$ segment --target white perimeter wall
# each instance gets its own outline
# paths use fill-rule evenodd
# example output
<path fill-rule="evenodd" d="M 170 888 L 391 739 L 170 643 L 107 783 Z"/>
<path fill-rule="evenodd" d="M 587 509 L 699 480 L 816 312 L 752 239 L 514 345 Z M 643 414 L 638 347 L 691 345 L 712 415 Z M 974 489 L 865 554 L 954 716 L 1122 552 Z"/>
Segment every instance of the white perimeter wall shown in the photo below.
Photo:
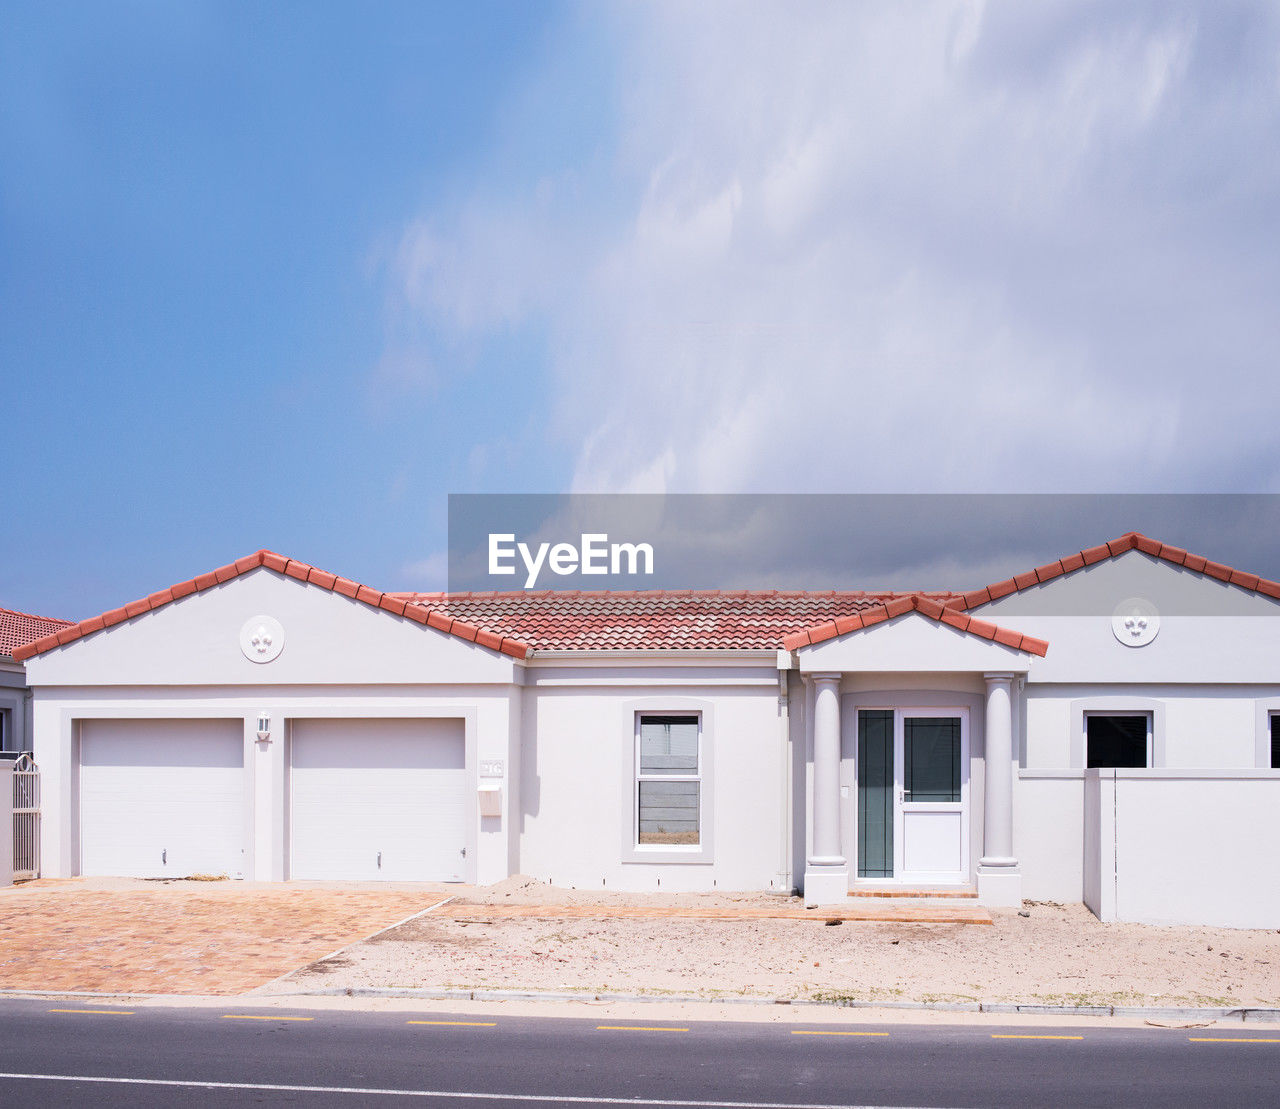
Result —
<path fill-rule="evenodd" d="M 785 794 L 790 752 L 778 703 L 778 673 L 772 661 L 756 667 L 702 669 L 692 666 L 591 669 L 530 670 L 524 699 L 519 866 L 524 873 L 560 886 L 638 890 L 755 890 L 781 887 L 789 866 Z M 633 739 L 636 711 L 661 713 L 700 712 L 704 730 L 704 848 L 681 863 L 670 849 L 635 849 L 632 838 Z"/>
<path fill-rule="evenodd" d="M 1280 884 L 1276 880 L 1276 844 L 1280 842 L 1280 771 L 1190 773 L 1170 771 L 1090 770 L 1084 777 L 1086 865 L 1084 887 L 1085 904 L 1102 920 L 1166 924 L 1190 923 L 1243 928 L 1280 928 Z"/>

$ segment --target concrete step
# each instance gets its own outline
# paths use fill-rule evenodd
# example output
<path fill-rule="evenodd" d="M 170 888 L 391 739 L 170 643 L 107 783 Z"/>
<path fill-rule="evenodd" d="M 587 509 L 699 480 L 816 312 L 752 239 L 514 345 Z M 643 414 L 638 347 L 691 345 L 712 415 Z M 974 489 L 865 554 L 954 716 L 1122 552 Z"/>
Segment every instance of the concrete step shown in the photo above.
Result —
<path fill-rule="evenodd" d="M 940 886 L 916 886 L 912 887 L 868 885 L 856 885 L 849 890 L 849 897 L 868 898 L 885 898 L 919 900 L 939 900 L 977 900 L 977 890 L 972 887 Z"/>

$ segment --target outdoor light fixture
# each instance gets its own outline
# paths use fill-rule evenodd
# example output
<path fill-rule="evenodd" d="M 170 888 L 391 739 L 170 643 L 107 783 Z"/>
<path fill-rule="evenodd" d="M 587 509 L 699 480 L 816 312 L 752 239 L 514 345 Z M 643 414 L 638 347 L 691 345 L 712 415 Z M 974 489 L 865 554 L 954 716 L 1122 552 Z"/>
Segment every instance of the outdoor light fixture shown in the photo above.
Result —
<path fill-rule="evenodd" d="M 269 741 L 270 737 L 270 719 L 268 714 L 264 712 L 257 717 L 257 739 L 260 741 Z"/>

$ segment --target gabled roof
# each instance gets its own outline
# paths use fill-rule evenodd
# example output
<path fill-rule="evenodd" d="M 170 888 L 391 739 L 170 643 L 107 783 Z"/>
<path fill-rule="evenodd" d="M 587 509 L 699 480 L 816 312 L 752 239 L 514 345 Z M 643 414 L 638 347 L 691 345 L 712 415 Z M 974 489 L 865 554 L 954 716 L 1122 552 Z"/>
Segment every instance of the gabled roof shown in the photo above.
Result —
<path fill-rule="evenodd" d="M 783 640 L 782 649 L 792 651 L 887 621 L 914 611 L 927 618 L 954 628 L 960 632 L 981 637 L 1014 649 L 1044 657 L 1050 645 L 1045 641 L 971 617 L 959 610 L 957 600 L 953 598 L 944 603 L 924 594 L 912 594 L 878 605 L 856 614 L 839 618 L 788 636 Z"/>
<path fill-rule="evenodd" d="M 971 609 L 1097 563 L 1120 555 L 1135 549 L 1170 563 L 1268 597 L 1280 600 L 1280 584 L 1224 565 L 1150 538 L 1137 532 L 1129 532 L 1110 542 L 1086 549 L 1025 573 L 964 594 L 960 608 Z"/>
<path fill-rule="evenodd" d="M 209 589 L 260 567 L 318 586 L 354 599 L 376 609 L 381 609 L 432 627 L 467 641 L 522 659 L 529 655 L 529 645 L 515 639 L 497 635 L 437 610 L 432 610 L 313 567 L 266 550 L 260 550 L 232 563 L 98 616 L 73 624 L 68 624 L 14 650 L 14 659 L 21 661 L 171 603 L 184 597 Z"/>
<path fill-rule="evenodd" d="M 319 586 L 521 660 L 536 651 L 793 650 L 914 612 L 963 632 L 1044 657 L 1047 642 L 968 616 L 966 611 L 1134 549 L 1198 573 L 1280 600 L 1280 584 L 1238 571 L 1131 531 L 1111 542 L 1081 552 L 971 593 L 863 591 L 559 591 L 460 593 L 385 593 L 266 550 L 78 624 L 48 620 L 12 651 L 18 662 L 261 567 Z M 10 614 L 33 622 L 42 618 Z"/>
<path fill-rule="evenodd" d="M 663 591 L 564 591 L 396 594 L 397 598 L 448 614 L 532 645 L 535 650 L 663 650 L 778 650 L 787 636 L 813 626 L 875 608 L 911 594 L 880 591 Z M 959 596 L 945 592 L 922 595 L 939 602 L 959 603 Z"/>
<path fill-rule="evenodd" d="M 53 618 L 42 617 L 0 608 L 0 655 L 12 656 L 26 645 L 47 636 L 52 635 L 65 628 L 72 626 L 72 622 Z"/>

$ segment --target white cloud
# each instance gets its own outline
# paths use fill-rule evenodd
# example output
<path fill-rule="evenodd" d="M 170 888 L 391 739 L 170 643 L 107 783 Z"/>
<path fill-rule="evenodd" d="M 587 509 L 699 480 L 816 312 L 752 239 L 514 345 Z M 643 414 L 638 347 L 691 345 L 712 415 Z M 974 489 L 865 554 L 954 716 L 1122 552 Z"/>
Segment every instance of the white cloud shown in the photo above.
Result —
<path fill-rule="evenodd" d="M 1241 450 L 1271 440 L 1269 405 L 1240 400 L 1267 394 L 1280 346 L 1272 305 L 1280 269 L 1258 219 L 1275 219 L 1280 163 L 1275 145 L 1277 26 L 1274 10 L 1171 5 L 853 4 L 671 4 L 628 8 L 607 31 L 618 54 L 619 107 L 611 155 L 478 192 L 457 211 L 428 213 L 404 232 L 395 295 L 449 342 L 463 346 L 488 332 L 532 321 L 546 338 L 558 434 L 579 445 L 572 483 L 577 490 L 1002 490 L 1275 488 L 1280 474 L 1275 448 Z"/>

